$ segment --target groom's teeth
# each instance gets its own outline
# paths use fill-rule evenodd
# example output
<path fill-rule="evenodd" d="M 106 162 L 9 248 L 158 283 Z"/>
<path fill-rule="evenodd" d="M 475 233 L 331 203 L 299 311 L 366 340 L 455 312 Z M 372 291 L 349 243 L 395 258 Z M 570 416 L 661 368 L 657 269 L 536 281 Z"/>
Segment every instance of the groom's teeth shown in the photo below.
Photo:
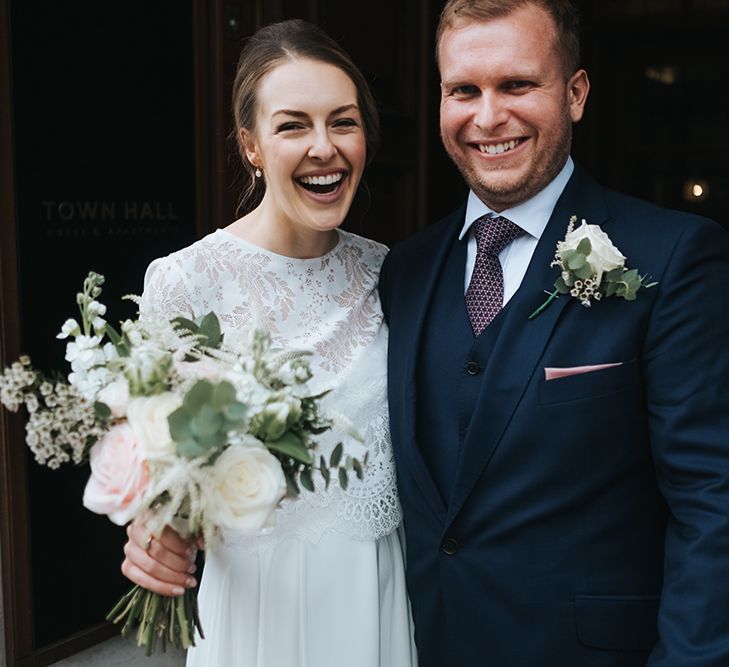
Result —
<path fill-rule="evenodd" d="M 304 176 L 299 179 L 302 183 L 312 185 L 331 185 L 340 181 L 341 181 L 344 175 L 341 171 L 335 174 L 331 174 L 324 176 Z"/>
<path fill-rule="evenodd" d="M 491 154 L 491 155 L 500 154 L 516 147 L 520 143 L 519 140 L 511 140 L 505 143 L 489 144 L 479 144 L 478 147 L 481 152 Z"/>

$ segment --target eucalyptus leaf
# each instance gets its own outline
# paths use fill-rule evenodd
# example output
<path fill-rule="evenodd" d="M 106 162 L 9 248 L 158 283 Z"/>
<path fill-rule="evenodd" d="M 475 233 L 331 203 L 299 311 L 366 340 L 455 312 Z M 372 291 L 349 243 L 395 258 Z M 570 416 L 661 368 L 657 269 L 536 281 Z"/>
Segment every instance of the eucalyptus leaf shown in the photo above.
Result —
<path fill-rule="evenodd" d="M 583 281 L 589 279 L 593 274 L 592 268 L 589 263 L 586 263 L 574 272 L 576 277 Z"/>
<path fill-rule="evenodd" d="M 346 491 L 348 487 L 348 483 L 349 483 L 347 471 L 345 467 L 340 467 L 338 475 L 341 488 Z"/>
<path fill-rule="evenodd" d="M 235 389 L 231 383 L 226 381 L 222 381 L 214 386 L 211 397 L 211 402 L 216 408 L 220 408 L 228 404 L 235 402 L 236 398 L 236 394 Z"/>
<path fill-rule="evenodd" d="M 180 407 L 168 416 L 168 420 L 170 435 L 174 442 L 181 443 L 192 438 L 192 432 L 190 428 L 190 414 L 184 407 Z"/>
<path fill-rule="evenodd" d="M 608 282 L 605 288 L 605 297 L 611 297 L 617 293 L 619 287 L 619 283 L 615 282 Z"/>
<path fill-rule="evenodd" d="M 186 458 L 191 459 L 204 455 L 207 451 L 206 448 L 202 447 L 198 441 L 194 440 L 186 440 L 176 443 L 177 452 Z"/>
<path fill-rule="evenodd" d="M 207 380 L 198 380 L 185 395 L 183 398 L 183 405 L 190 410 L 196 412 L 205 404 L 209 402 L 213 393 L 213 384 Z"/>
<path fill-rule="evenodd" d="M 584 238 L 580 240 L 576 249 L 576 252 L 581 254 L 585 256 L 589 256 L 592 249 L 590 240 L 588 238 Z"/>
<path fill-rule="evenodd" d="M 604 279 L 610 282 L 614 282 L 620 280 L 622 276 L 625 271 L 623 267 L 618 267 L 608 272 L 604 275 Z"/>
<path fill-rule="evenodd" d="M 330 467 L 335 468 L 339 465 L 343 452 L 343 445 L 340 441 L 334 449 L 330 457 Z"/>
<path fill-rule="evenodd" d="M 290 471 L 286 470 L 284 472 L 287 488 L 287 494 L 291 497 L 296 497 L 300 494 L 300 490 L 293 475 Z"/>
<path fill-rule="evenodd" d="M 265 441 L 265 446 L 276 452 L 283 454 L 303 463 L 309 465 L 313 463 L 313 458 L 310 451 L 306 447 L 300 438 L 291 432 L 288 432 L 276 441 Z"/>
<path fill-rule="evenodd" d="M 364 471 L 361 463 L 356 459 L 354 459 L 353 462 L 353 468 L 359 480 L 362 480 L 364 476 Z"/>
<path fill-rule="evenodd" d="M 193 435 L 198 439 L 206 439 L 214 436 L 221 428 L 224 424 L 224 419 L 221 413 L 213 409 L 211 406 L 206 404 L 201 406 L 201 408 L 190 421 L 190 429 Z"/>
<path fill-rule="evenodd" d="M 311 468 L 306 468 L 301 471 L 299 478 L 302 487 L 311 492 L 315 491 L 311 472 Z"/>
<path fill-rule="evenodd" d="M 223 409 L 223 414 L 228 422 L 238 424 L 242 424 L 244 422 L 247 412 L 247 407 L 241 403 L 236 401 L 226 405 Z"/>
<path fill-rule="evenodd" d="M 582 254 L 576 253 L 572 255 L 566 263 L 569 269 L 575 272 L 580 269 L 586 265 L 586 256 Z"/>

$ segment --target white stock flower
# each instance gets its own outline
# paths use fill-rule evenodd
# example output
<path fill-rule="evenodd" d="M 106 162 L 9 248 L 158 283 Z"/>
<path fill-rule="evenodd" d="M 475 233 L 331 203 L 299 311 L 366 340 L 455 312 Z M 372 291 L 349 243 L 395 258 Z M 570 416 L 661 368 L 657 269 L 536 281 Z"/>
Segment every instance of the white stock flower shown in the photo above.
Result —
<path fill-rule="evenodd" d="M 80 328 L 78 323 L 73 319 L 68 319 L 63 325 L 60 333 L 55 337 L 58 339 L 64 339 L 70 336 L 78 336 L 80 333 Z"/>
<path fill-rule="evenodd" d="M 113 361 L 119 358 L 118 352 L 115 346 L 110 342 L 106 342 L 103 347 L 102 350 L 104 354 L 105 361 L 108 362 Z"/>
<path fill-rule="evenodd" d="M 586 238 L 590 241 L 591 251 L 587 259 L 596 276 L 596 286 L 600 285 L 604 273 L 624 266 L 626 257 L 622 255 L 599 225 L 587 224 L 584 219 L 580 227 L 568 233 L 563 241 L 558 244 L 558 255 L 567 250 L 575 250 L 581 241 Z"/>
<path fill-rule="evenodd" d="M 106 312 L 106 306 L 94 300 L 89 303 L 87 308 L 90 316 L 103 316 Z"/>
<path fill-rule="evenodd" d="M 254 534 L 270 524 L 273 512 L 286 493 L 286 482 L 280 463 L 265 447 L 250 439 L 251 444 L 233 445 L 227 448 L 216 461 L 212 469 L 213 494 L 214 499 L 212 520 L 225 530 L 246 534 Z"/>
<path fill-rule="evenodd" d="M 187 379 L 204 379 L 212 381 L 219 381 L 223 370 L 219 362 L 212 358 L 208 357 L 203 358 L 193 361 L 176 360 L 173 365 L 180 377 Z"/>
<path fill-rule="evenodd" d="M 97 400 L 103 403 L 109 407 L 114 418 L 120 418 L 125 415 L 129 401 L 129 387 L 126 378 L 119 378 L 102 388 L 97 395 Z"/>
<path fill-rule="evenodd" d="M 87 369 L 98 363 L 104 363 L 103 352 L 97 347 L 102 339 L 98 336 L 92 336 L 78 335 L 74 341 L 67 344 L 65 358 L 67 361 L 71 362 L 73 370 L 77 372 L 78 369 Z M 73 368 L 74 362 L 77 367 Z"/>
<path fill-rule="evenodd" d="M 169 415 L 182 405 L 181 395 L 171 392 L 164 393 L 147 397 L 132 398 L 127 407 L 127 420 L 149 459 L 156 459 L 176 453 L 176 446 L 170 435 L 168 419 Z"/>

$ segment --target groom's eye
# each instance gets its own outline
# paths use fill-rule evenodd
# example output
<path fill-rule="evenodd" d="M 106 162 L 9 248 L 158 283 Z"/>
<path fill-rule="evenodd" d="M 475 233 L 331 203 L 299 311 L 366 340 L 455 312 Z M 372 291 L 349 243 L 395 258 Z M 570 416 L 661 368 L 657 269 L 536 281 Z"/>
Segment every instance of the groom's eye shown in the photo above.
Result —
<path fill-rule="evenodd" d="M 451 94 L 456 97 L 469 97 L 478 94 L 479 90 L 477 86 L 469 84 L 465 84 L 454 87 L 451 91 Z"/>

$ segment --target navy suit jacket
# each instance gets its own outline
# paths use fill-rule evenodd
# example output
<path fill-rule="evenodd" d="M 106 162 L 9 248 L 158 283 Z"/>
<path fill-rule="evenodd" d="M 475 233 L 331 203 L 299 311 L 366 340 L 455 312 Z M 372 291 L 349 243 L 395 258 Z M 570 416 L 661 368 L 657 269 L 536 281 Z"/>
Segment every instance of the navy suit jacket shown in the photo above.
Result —
<path fill-rule="evenodd" d="M 463 209 L 392 249 L 382 268 L 380 293 L 390 332 L 388 372 L 391 428 L 407 539 L 407 573 L 421 666 L 559 667 L 626 666 L 717 667 L 729 665 L 729 238 L 722 228 L 707 219 L 662 209 L 604 189 L 577 167 L 537 246 L 527 272 L 492 341 L 488 327 L 479 340 L 494 347 L 483 373 L 479 397 L 461 452 L 451 498 L 444 502 L 422 457 L 415 435 L 415 382 L 422 330 L 441 265 L 463 224 Z M 571 296 L 562 296 L 531 322 L 528 317 L 544 300 L 558 275 L 550 263 L 572 215 L 602 227 L 633 267 L 659 283 L 630 302 L 613 297 L 586 308 Z M 566 367 L 621 362 L 621 366 L 545 382 L 545 367 Z"/>

